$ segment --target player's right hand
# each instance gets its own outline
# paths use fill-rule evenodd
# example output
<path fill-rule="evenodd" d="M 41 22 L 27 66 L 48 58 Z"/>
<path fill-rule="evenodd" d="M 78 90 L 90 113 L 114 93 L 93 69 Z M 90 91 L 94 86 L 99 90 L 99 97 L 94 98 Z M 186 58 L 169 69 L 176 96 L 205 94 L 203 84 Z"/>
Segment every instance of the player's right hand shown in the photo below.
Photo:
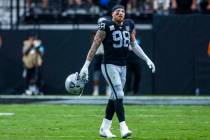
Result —
<path fill-rule="evenodd" d="M 79 75 L 81 79 L 84 79 L 88 81 L 88 68 L 83 66 L 83 67 L 80 71 Z"/>
<path fill-rule="evenodd" d="M 88 69 L 90 63 L 92 63 L 88 60 L 86 60 L 85 63 L 80 71 L 79 76 L 81 79 L 88 81 Z"/>

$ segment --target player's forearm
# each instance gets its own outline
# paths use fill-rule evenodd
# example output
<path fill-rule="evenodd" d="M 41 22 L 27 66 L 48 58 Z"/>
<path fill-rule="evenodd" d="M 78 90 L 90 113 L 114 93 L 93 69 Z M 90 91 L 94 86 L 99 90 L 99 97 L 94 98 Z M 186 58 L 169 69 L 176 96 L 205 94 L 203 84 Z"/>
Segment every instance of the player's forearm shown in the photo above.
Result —
<path fill-rule="evenodd" d="M 90 61 L 90 63 L 93 59 L 97 50 L 101 43 L 100 41 L 96 41 L 94 40 L 92 45 L 88 53 L 86 60 Z"/>
<path fill-rule="evenodd" d="M 97 43 L 96 45 L 93 41 L 93 43 L 90 50 L 89 50 L 85 63 L 83 67 L 87 67 L 88 68 L 90 64 L 93 59 L 98 47 L 97 48 Z"/>
<path fill-rule="evenodd" d="M 97 31 L 95 36 L 91 47 L 88 53 L 86 60 L 87 61 L 91 62 L 92 61 L 97 50 L 101 44 L 103 40 L 104 39 L 106 34 L 105 33 L 104 31 L 100 30 Z"/>
<path fill-rule="evenodd" d="M 86 60 L 82 68 L 83 69 L 88 69 L 89 66 L 95 54 L 97 49 L 96 50 L 96 46 L 94 46 L 94 42 L 91 48 L 88 53 Z"/>
<path fill-rule="evenodd" d="M 131 43 L 132 49 L 134 53 L 142 59 L 146 61 L 150 60 L 148 56 L 146 55 L 142 49 L 138 44 L 137 41 L 135 41 Z"/>

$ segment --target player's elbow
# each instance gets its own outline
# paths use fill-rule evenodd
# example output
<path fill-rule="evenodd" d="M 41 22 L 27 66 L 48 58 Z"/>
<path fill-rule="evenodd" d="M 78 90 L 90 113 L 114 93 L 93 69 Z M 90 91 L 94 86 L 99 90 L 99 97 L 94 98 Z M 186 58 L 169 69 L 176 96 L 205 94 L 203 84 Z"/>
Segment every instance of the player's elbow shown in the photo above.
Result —
<path fill-rule="evenodd" d="M 131 44 L 132 48 L 139 47 L 137 40 L 135 40 L 131 42 Z"/>

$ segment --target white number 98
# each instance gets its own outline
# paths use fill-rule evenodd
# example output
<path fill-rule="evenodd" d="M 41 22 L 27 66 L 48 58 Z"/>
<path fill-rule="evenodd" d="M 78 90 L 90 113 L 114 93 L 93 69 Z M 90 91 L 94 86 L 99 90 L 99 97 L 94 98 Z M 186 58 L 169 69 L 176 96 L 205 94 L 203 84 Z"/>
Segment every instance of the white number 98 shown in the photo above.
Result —
<path fill-rule="evenodd" d="M 113 43 L 113 47 L 115 48 L 128 47 L 130 43 L 130 33 L 127 31 L 121 31 L 117 30 L 119 31 L 114 31 L 112 34 L 113 37 L 113 41 L 115 41 L 115 43 Z"/>

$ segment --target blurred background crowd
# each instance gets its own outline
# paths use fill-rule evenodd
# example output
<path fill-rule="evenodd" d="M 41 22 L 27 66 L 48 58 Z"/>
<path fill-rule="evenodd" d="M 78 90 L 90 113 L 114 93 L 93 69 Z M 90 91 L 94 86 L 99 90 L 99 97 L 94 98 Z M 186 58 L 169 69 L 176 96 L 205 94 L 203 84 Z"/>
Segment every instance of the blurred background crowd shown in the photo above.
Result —
<path fill-rule="evenodd" d="M 210 0 L 0 0 L 0 20 L 1 24 L 8 24 L 15 21 L 19 21 L 17 24 L 22 23 L 27 23 L 34 22 L 34 18 L 38 23 L 67 23 L 72 22 L 89 23 L 94 22 L 99 16 L 103 16 L 109 14 L 112 6 L 118 3 L 124 5 L 127 9 L 127 16 L 134 18 L 149 19 L 152 15 L 156 14 L 165 15 L 171 14 L 194 13 L 200 13 L 204 14 L 209 13 L 210 9 Z"/>
<path fill-rule="evenodd" d="M 109 12 L 110 8 L 109 8 L 119 2 L 116 0 L 26 0 L 27 4 L 26 7 L 30 15 L 31 14 L 40 14 L 45 13 L 64 14 L 62 15 L 69 14 L 79 13 L 82 14 L 105 14 Z M 124 0 L 120 2 L 120 3 L 127 7 L 127 10 L 128 14 L 137 14 L 135 15 L 144 14 L 149 14 L 156 13 L 162 11 L 164 14 L 164 11 L 168 11 L 172 9 L 180 9 L 181 12 L 189 10 L 190 11 L 205 12 L 209 10 L 210 10 L 210 1 L 208 0 Z"/>

